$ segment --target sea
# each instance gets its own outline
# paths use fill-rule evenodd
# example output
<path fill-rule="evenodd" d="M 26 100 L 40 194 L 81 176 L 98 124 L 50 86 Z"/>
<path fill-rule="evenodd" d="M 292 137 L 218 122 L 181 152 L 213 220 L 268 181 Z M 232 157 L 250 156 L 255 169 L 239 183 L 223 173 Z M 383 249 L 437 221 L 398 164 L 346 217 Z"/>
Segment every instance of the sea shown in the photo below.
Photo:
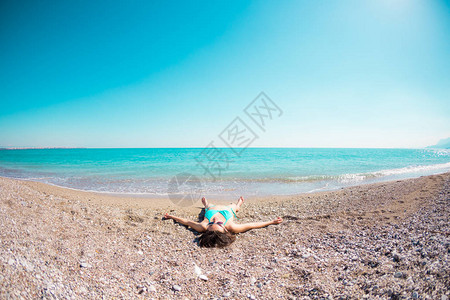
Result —
<path fill-rule="evenodd" d="M 175 194 L 182 195 L 190 193 L 194 190 L 199 195 L 229 199 L 242 195 L 248 197 L 279 195 L 289 195 L 339 189 L 350 186 L 410 178 L 442 173 L 450 171 L 450 149 L 421 149 L 293 148 L 249 148 L 243 149 L 223 148 L 153 148 L 81 149 L 0 149 L 0 176 L 35 181 L 80 190 L 114 194 L 161 198 Z"/>

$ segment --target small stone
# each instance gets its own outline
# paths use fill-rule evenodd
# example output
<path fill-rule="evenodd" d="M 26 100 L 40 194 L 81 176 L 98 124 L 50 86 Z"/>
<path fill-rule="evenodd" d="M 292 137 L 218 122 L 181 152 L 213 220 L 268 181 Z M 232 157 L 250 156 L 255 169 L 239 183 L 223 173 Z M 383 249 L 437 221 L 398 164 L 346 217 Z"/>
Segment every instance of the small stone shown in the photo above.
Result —
<path fill-rule="evenodd" d="M 255 300 L 257 298 L 252 294 L 248 297 L 252 300 Z"/>
<path fill-rule="evenodd" d="M 448 300 L 448 299 L 447 295 L 442 295 L 441 300 Z"/>
<path fill-rule="evenodd" d="M 199 275 L 199 278 L 205 281 L 209 280 L 208 279 L 206 275 L 202 274 L 203 275 Z"/>
<path fill-rule="evenodd" d="M 8 260 L 8 264 L 12 266 L 13 264 L 14 266 L 15 260 L 11 258 Z"/>
<path fill-rule="evenodd" d="M 150 285 L 148 289 L 149 292 L 156 292 L 156 288 L 152 285 Z"/>
<path fill-rule="evenodd" d="M 250 284 L 255 284 L 257 280 L 256 279 L 255 277 L 251 277 L 250 282 L 252 283 Z"/>
<path fill-rule="evenodd" d="M 88 268 L 92 267 L 89 263 L 83 262 L 81 264 L 80 262 L 80 267 L 83 268 Z"/>
<path fill-rule="evenodd" d="M 419 297 L 418 293 L 415 291 L 413 291 L 412 296 L 413 299 L 418 299 Z"/>
<path fill-rule="evenodd" d="M 302 256 L 302 258 L 306 259 L 310 257 L 312 255 L 308 253 L 303 253 Z"/>
<path fill-rule="evenodd" d="M 403 277 L 403 273 L 401 272 L 396 272 L 394 275 L 395 278 L 402 278 Z"/>
<path fill-rule="evenodd" d="M 223 294 L 223 298 L 224 296 L 226 298 L 231 296 L 231 293 L 229 292 L 227 292 Z"/>
<path fill-rule="evenodd" d="M 368 261 L 368 265 L 372 268 L 376 268 L 379 264 L 378 262 L 372 261 Z"/>
<path fill-rule="evenodd" d="M 200 267 L 195 263 L 194 264 L 194 273 L 198 276 L 200 276 L 202 273 L 202 271 Z"/>
<path fill-rule="evenodd" d="M 262 284 L 260 283 L 258 283 L 257 286 L 258 288 L 262 288 Z"/>
<path fill-rule="evenodd" d="M 139 250 L 138 252 L 137 250 L 137 254 L 142 255 L 144 254 L 143 251 Z"/>
<path fill-rule="evenodd" d="M 181 289 L 181 286 L 177 285 L 173 285 L 172 289 L 175 291 L 181 291 L 182 287 Z"/>

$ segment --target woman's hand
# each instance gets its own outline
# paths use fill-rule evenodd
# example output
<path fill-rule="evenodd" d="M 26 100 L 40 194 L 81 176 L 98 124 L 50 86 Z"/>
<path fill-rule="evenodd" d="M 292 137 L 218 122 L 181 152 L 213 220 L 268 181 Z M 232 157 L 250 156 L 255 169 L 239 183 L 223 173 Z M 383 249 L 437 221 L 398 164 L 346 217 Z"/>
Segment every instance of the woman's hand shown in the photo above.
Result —
<path fill-rule="evenodd" d="M 164 219 L 171 219 L 178 223 L 182 224 L 183 225 L 188 226 L 201 233 L 206 231 L 206 226 L 198 222 L 195 222 L 184 218 L 171 215 L 167 213 L 164 215 Z"/>
<path fill-rule="evenodd" d="M 273 223 L 271 224 L 277 225 L 283 222 L 283 219 L 280 217 L 279 217 L 271 222 Z"/>

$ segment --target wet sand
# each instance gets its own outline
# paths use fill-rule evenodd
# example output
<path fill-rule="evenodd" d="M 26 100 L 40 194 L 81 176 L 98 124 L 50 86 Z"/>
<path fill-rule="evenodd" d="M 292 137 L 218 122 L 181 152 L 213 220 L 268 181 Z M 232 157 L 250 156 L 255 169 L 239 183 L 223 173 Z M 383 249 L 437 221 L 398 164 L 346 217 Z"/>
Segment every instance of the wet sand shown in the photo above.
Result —
<path fill-rule="evenodd" d="M 197 233 L 162 217 L 165 212 L 196 220 L 201 210 L 201 201 L 190 207 L 182 208 L 175 205 L 168 199 L 149 199 L 137 197 L 122 197 L 72 190 L 34 182 L 0 178 L 0 298 L 103 298 L 208 299 L 215 298 L 238 299 L 302 299 L 403 298 L 444 299 L 450 295 L 450 263 L 448 258 L 450 250 L 449 223 L 450 173 L 413 179 L 359 186 L 321 193 L 247 199 L 238 215 L 240 223 L 268 220 L 281 216 L 285 220 L 282 224 L 240 234 L 234 244 L 224 249 L 200 249 L 195 242 Z M 194 262 L 202 270 L 203 280 L 194 271 Z"/>

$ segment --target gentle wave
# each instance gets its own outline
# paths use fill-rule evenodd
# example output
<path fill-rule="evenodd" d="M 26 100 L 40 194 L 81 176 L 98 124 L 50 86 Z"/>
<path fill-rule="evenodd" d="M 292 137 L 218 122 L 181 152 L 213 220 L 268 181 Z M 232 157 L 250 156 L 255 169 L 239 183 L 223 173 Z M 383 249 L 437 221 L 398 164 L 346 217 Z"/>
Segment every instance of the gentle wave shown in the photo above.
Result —
<path fill-rule="evenodd" d="M 268 178 L 260 180 L 262 181 L 274 181 L 272 180 L 288 183 L 322 181 L 335 180 L 339 182 L 345 183 L 362 181 L 375 178 L 383 177 L 421 172 L 434 171 L 442 170 L 443 172 L 450 171 L 450 163 L 446 163 L 442 164 L 429 165 L 415 166 L 411 166 L 402 168 L 394 169 L 389 169 L 372 172 L 364 173 L 345 174 L 339 175 L 315 175 L 295 177 L 281 178 L 270 179 Z"/>

